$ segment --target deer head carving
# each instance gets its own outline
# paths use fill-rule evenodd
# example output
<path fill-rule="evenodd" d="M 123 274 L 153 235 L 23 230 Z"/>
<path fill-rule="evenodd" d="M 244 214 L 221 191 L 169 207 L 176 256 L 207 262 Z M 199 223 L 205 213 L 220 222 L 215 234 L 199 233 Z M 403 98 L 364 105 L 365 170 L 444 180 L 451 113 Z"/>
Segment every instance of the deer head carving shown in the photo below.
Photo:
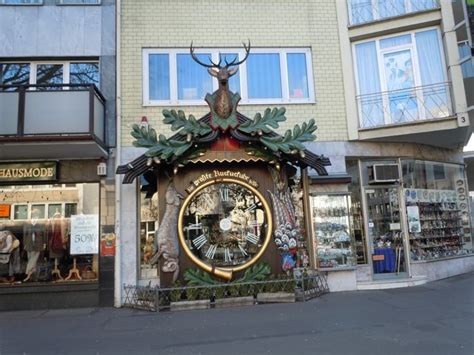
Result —
<path fill-rule="evenodd" d="M 244 62 L 248 58 L 250 51 L 250 40 L 247 46 L 244 42 L 243 45 L 246 53 L 244 58 L 240 61 L 237 61 L 238 57 L 237 56 L 229 63 L 225 58 L 225 65 L 221 65 L 222 61 L 222 57 L 218 63 L 214 63 L 211 58 L 209 58 L 210 64 L 204 63 L 199 60 L 195 54 L 194 51 L 193 43 L 191 43 L 190 50 L 191 55 L 194 61 L 202 66 L 208 68 L 208 73 L 218 80 L 219 87 L 216 93 L 216 99 L 214 103 L 213 108 L 217 115 L 222 118 L 228 118 L 232 112 L 232 102 L 228 85 L 229 78 L 236 74 L 238 70 L 238 66 Z"/>

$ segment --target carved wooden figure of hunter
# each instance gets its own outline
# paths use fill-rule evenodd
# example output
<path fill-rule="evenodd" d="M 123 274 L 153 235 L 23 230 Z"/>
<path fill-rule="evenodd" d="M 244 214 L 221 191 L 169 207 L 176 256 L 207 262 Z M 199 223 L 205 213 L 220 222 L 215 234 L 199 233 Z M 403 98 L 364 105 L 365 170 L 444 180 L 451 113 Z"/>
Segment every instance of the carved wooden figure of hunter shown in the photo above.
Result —
<path fill-rule="evenodd" d="M 204 63 L 198 59 L 194 52 L 194 48 L 191 42 L 190 51 L 193 60 L 202 66 L 208 68 L 208 73 L 218 80 L 218 90 L 211 95 L 206 95 L 206 100 L 208 103 L 214 116 L 215 126 L 217 126 L 225 129 L 229 127 L 234 128 L 237 122 L 235 121 L 234 115 L 237 104 L 240 99 L 239 95 L 230 91 L 228 84 L 230 78 L 237 73 L 239 65 L 243 63 L 248 58 L 250 51 L 250 40 L 247 46 L 244 42 L 243 45 L 246 53 L 243 59 L 239 61 L 237 55 L 230 63 L 225 59 L 225 65 L 221 66 L 222 58 L 220 58 L 218 63 L 214 63 L 210 57 L 210 64 Z M 222 125 L 222 120 L 230 120 L 226 124 Z"/>

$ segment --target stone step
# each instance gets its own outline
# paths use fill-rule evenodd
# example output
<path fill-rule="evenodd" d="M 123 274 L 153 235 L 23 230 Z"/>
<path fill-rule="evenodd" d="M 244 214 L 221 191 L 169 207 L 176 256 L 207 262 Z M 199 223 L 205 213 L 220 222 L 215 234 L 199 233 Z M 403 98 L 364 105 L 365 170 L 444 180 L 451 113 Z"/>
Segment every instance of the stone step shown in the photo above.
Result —
<path fill-rule="evenodd" d="M 417 286 L 422 285 L 428 282 L 427 276 L 416 276 L 411 278 L 389 279 L 369 281 L 357 282 L 357 290 L 367 290 L 386 289 L 399 288 Z"/>

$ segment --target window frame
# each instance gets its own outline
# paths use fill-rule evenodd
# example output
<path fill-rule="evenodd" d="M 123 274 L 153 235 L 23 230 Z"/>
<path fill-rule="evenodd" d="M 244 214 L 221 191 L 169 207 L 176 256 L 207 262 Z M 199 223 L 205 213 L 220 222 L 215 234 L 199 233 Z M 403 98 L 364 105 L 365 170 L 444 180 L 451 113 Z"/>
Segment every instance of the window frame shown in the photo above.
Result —
<path fill-rule="evenodd" d="M 96 3 L 81 3 L 80 0 L 68 0 L 70 1 L 74 1 L 76 2 L 68 3 L 64 3 L 64 0 L 57 0 L 57 1 L 56 5 L 61 6 L 100 6 L 102 1 L 103 0 L 95 0 L 98 2 Z"/>
<path fill-rule="evenodd" d="M 418 50 L 415 35 L 419 32 L 423 32 L 432 30 L 436 30 L 444 79 L 443 83 L 449 82 L 444 48 L 441 33 L 439 26 L 431 26 L 414 30 L 409 30 L 371 38 L 358 41 L 352 43 L 352 62 L 354 77 L 356 95 L 356 99 L 361 95 L 360 90 L 359 75 L 357 63 L 357 59 L 356 46 L 364 43 L 375 42 L 377 54 L 378 70 L 380 83 L 380 92 L 371 94 L 378 94 L 382 95 L 384 108 L 387 104 L 387 95 L 390 91 L 387 88 L 387 83 L 383 63 L 383 56 L 387 53 L 391 53 L 409 49 L 412 57 L 414 76 L 415 88 L 423 87 L 419 62 Z M 380 41 L 384 39 L 402 36 L 409 34 L 411 38 L 411 43 L 380 49 Z M 378 128 L 381 126 L 364 127 L 361 106 L 357 104 L 358 108 L 358 117 L 359 129 L 367 129 Z M 391 116 L 384 113 L 384 123 L 383 127 L 398 124 L 391 122 Z M 423 112 L 420 112 L 418 121 L 422 121 L 429 120 Z M 423 105 L 418 104 L 418 109 L 424 111 Z M 452 100 L 449 94 L 449 100 Z"/>
<path fill-rule="evenodd" d="M 98 67 L 99 81 L 96 86 L 100 88 L 100 60 L 89 60 L 76 60 L 66 61 L 62 60 L 54 61 L 55 60 L 47 61 L 27 61 L 23 60 L 17 61 L 0 61 L 0 65 L 3 64 L 28 64 L 30 69 L 29 74 L 29 80 L 28 85 L 36 85 L 37 79 L 37 69 L 38 65 L 62 65 L 63 69 L 63 77 L 62 84 L 70 84 L 70 64 L 94 63 L 98 63 Z"/>
<path fill-rule="evenodd" d="M 44 2 L 43 0 L 37 0 L 37 2 L 25 3 L 5 3 L 6 0 L 0 0 L 0 6 L 41 6 L 45 3 Z M 36 0 L 32 0 L 34 1 Z"/>
<path fill-rule="evenodd" d="M 240 91 L 241 99 L 240 103 L 244 105 L 261 104 L 311 104 L 316 103 L 311 47 L 298 47 L 293 48 L 252 48 L 251 54 L 279 54 L 280 62 L 281 86 L 282 98 L 248 99 L 247 72 L 247 67 L 245 62 L 239 66 Z M 176 58 L 177 54 L 189 54 L 189 49 L 185 48 L 142 48 L 142 104 L 144 107 L 151 106 L 172 106 L 176 105 L 189 106 L 204 106 L 208 104 L 203 99 L 195 100 L 178 100 L 177 75 L 177 63 Z M 149 85 L 150 84 L 149 69 L 149 56 L 155 54 L 168 54 L 169 58 L 170 96 L 170 100 L 154 100 L 150 99 Z M 289 98 L 289 89 L 287 59 L 287 55 L 292 53 L 304 54 L 306 61 L 306 71 L 308 87 L 308 98 Z M 242 48 L 198 48 L 193 51 L 197 54 L 210 54 L 213 61 L 218 63 L 220 54 L 238 53 L 238 60 L 243 60 L 246 51 Z M 218 90 L 218 83 L 216 79 L 212 77 L 212 85 L 213 91 Z"/>

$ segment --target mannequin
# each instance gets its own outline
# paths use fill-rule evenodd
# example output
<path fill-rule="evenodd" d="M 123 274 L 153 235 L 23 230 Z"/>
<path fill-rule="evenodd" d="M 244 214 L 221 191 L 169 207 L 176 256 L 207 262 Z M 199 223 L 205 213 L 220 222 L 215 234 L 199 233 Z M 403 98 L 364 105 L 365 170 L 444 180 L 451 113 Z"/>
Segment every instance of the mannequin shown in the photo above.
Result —
<path fill-rule="evenodd" d="M 48 242 L 49 256 L 50 258 L 54 258 L 54 268 L 52 272 L 55 277 L 60 280 L 63 279 L 58 268 L 58 260 L 63 256 L 64 252 L 64 234 L 62 216 L 57 208 L 51 220 Z"/>
<path fill-rule="evenodd" d="M 28 260 L 25 272 L 27 276 L 23 281 L 25 282 L 31 280 L 33 274 L 36 270 L 37 263 L 41 252 L 46 249 L 46 242 L 45 227 L 38 222 L 39 212 L 37 209 L 33 209 L 31 213 L 31 219 L 30 223 L 24 225 L 23 232 L 23 238 L 24 250 L 27 251 Z"/>
<path fill-rule="evenodd" d="M 0 231 L 0 264 L 8 264 L 8 277 L 6 280 L 7 282 L 11 282 L 15 281 L 15 274 L 20 274 L 20 258 L 19 249 L 20 243 L 16 237 L 8 230 L 3 230 L 5 231 Z"/>

